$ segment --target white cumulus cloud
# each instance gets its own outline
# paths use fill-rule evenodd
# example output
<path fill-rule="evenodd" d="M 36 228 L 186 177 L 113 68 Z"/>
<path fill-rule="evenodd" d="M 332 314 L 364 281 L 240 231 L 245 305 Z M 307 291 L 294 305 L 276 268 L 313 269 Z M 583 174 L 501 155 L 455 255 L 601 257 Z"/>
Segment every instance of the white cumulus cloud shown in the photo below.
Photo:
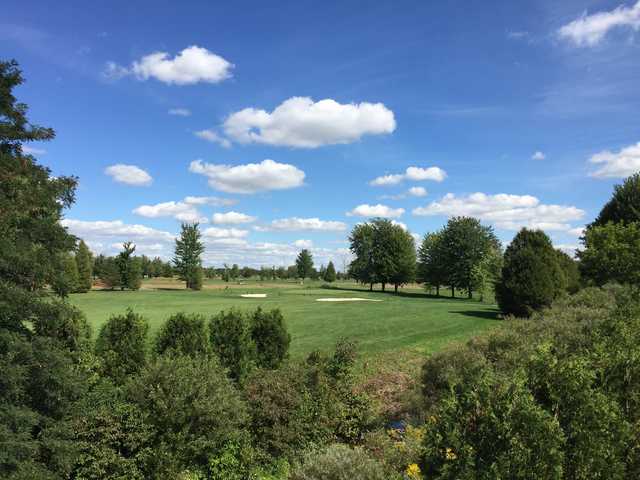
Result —
<path fill-rule="evenodd" d="M 445 180 L 448 174 L 442 169 L 438 167 L 430 167 L 426 168 L 411 166 L 406 169 L 404 173 L 400 174 L 388 174 L 376 178 L 368 183 L 372 186 L 391 186 L 399 184 L 405 180 L 414 181 L 423 181 L 427 180 L 441 182 Z"/>
<path fill-rule="evenodd" d="M 600 167 L 589 175 L 598 178 L 623 178 L 640 171 L 640 141 L 636 144 L 623 148 L 618 152 L 612 152 L 607 150 L 594 154 L 589 160 L 590 163 L 598 165 Z"/>
<path fill-rule="evenodd" d="M 393 112 L 381 103 L 359 103 L 341 104 L 332 99 L 325 99 L 315 102 L 310 97 L 292 97 L 285 101 L 270 112 L 261 109 L 249 108 L 233 113 L 226 118 L 222 127 L 226 136 L 239 143 L 255 143 L 302 148 L 315 148 L 325 145 L 353 143 L 366 135 L 390 134 L 397 128 Z"/>
<path fill-rule="evenodd" d="M 348 216 L 371 217 L 394 218 L 400 217 L 406 211 L 402 208 L 392 208 L 388 206 L 380 204 L 375 205 L 361 204 L 345 214 Z"/>
<path fill-rule="evenodd" d="M 336 221 L 328 221 L 317 218 L 306 218 L 292 217 L 290 218 L 277 219 L 265 226 L 257 226 L 253 228 L 257 231 L 324 231 L 339 232 L 347 230 L 347 226 L 344 222 Z"/>
<path fill-rule="evenodd" d="M 118 164 L 109 166 L 105 169 L 105 173 L 113 178 L 114 181 L 128 185 L 135 186 L 150 186 L 153 180 L 151 176 L 144 170 L 134 165 Z"/>
<path fill-rule="evenodd" d="M 217 143 L 225 148 L 231 148 L 231 142 L 226 138 L 218 134 L 215 130 L 211 129 L 206 129 L 204 130 L 197 131 L 193 134 L 197 137 L 212 143 Z"/>
<path fill-rule="evenodd" d="M 539 151 L 536 151 L 531 157 L 532 160 L 543 160 L 547 157 L 546 156 L 543 152 Z"/>
<path fill-rule="evenodd" d="M 168 201 L 152 205 L 142 205 L 134 209 L 133 213 L 144 217 L 151 218 L 172 217 L 180 221 L 192 223 L 192 222 L 207 223 L 207 218 L 202 215 L 193 204 L 191 204 L 184 202 Z"/>
<path fill-rule="evenodd" d="M 582 219 L 586 215 L 584 211 L 573 206 L 553 205 L 542 204 L 536 197 L 528 195 L 518 195 L 502 194 L 490 195 L 478 192 L 467 196 L 457 196 L 451 193 L 444 196 L 441 200 L 432 202 L 427 206 L 414 209 L 412 214 L 420 216 L 445 215 L 450 217 L 455 216 L 472 216 L 491 223 L 498 228 L 508 230 L 516 230 L 522 227 L 537 228 L 548 230 L 567 231 L 572 228 L 569 222 Z"/>
<path fill-rule="evenodd" d="M 232 228 L 226 228 L 210 227 L 205 229 L 203 233 L 203 237 L 208 238 L 218 239 L 223 238 L 235 238 L 237 239 L 246 237 L 249 233 L 248 230 Z"/>
<path fill-rule="evenodd" d="M 238 200 L 217 197 L 207 196 L 187 196 L 183 201 L 188 204 L 193 205 L 205 205 L 217 207 L 226 206 L 231 206 L 236 204 Z"/>
<path fill-rule="evenodd" d="M 201 82 L 210 83 L 219 83 L 231 77 L 234 65 L 222 57 L 204 48 L 193 45 L 184 49 L 172 58 L 168 52 L 155 52 L 145 56 L 134 62 L 128 68 L 109 61 L 102 75 L 110 79 L 118 79 L 128 75 L 133 75 L 140 80 L 145 80 L 152 78 L 170 85 L 189 85 Z"/>
<path fill-rule="evenodd" d="M 312 240 L 304 239 L 301 239 L 294 241 L 293 244 L 295 247 L 305 249 L 309 249 L 313 247 L 313 243 Z"/>
<path fill-rule="evenodd" d="M 143 240 L 149 242 L 169 242 L 174 240 L 174 235 L 168 232 L 158 230 L 139 224 L 126 224 L 120 220 L 110 221 L 86 221 L 70 219 L 65 219 L 60 222 L 64 226 L 73 234 L 84 239 L 91 241 L 97 238 L 108 237 L 120 237 L 123 241 L 130 240 Z"/>
<path fill-rule="evenodd" d="M 588 15 L 586 12 L 578 18 L 567 24 L 562 26 L 558 31 L 560 37 L 570 41 L 577 46 L 594 46 L 600 43 L 604 38 L 608 32 L 616 28 L 624 27 L 628 27 L 636 31 L 640 28 L 640 0 L 634 6 L 626 6 L 622 5 L 610 11 L 603 11 Z"/>
<path fill-rule="evenodd" d="M 212 220 L 214 224 L 241 224 L 254 222 L 257 218 L 253 216 L 250 216 L 246 214 L 233 211 L 230 211 L 225 213 L 214 213 Z"/>
<path fill-rule="evenodd" d="M 234 166 L 229 165 L 205 163 L 200 160 L 196 160 L 190 163 L 190 172 L 205 175 L 208 179 L 209 187 L 228 193 L 251 194 L 264 191 L 289 189 L 298 187 L 303 185 L 305 176 L 304 172 L 292 165 L 280 163 L 267 159 L 257 164 L 249 164 Z"/>
<path fill-rule="evenodd" d="M 418 187 L 413 187 L 409 188 L 408 193 L 409 195 L 417 197 L 422 197 L 426 196 L 428 192 L 427 191 L 424 187 L 422 187 L 416 186 Z"/>

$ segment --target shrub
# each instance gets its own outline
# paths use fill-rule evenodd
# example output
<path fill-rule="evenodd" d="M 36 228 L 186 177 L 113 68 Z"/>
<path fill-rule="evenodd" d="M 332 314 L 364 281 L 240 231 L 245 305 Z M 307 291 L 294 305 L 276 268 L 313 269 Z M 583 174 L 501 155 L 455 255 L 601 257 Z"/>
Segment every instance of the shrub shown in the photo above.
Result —
<path fill-rule="evenodd" d="M 211 318 L 209 325 L 210 339 L 213 350 L 218 356 L 223 366 L 228 369 L 232 379 L 242 381 L 254 366 L 256 357 L 256 347 L 251 335 L 251 328 L 248 317 L 238 310 L 232 309 L 228 311 L 223 311 Z"/>
<path fill-rule="evenodd" d="M 361 448 L 352 448 L 339 444 L 330 446 L 321 452 L 308 454 L 303 462 L 293 469 L 290 479 L 295 480 L 389 480 L 390 478 L 381 465 L 373 459 Z"/>
<path fill-rule="evenodd" d="M 128 309 L 124 315 L 112 315 L 101 328 L 96 343 L 96 353 L 102 360 L 102 371 L 116 383 L 121 384 L 128 376 L 137 373 L 146 363 L 146 338 L 148 330 L 148 324 L 145 318 Z"/>
<path fill-rule="evenodd" d="M 55 299 L 49 302 L 40 304 L 38 313 L 31 319 L 33 328 L 36 334 L 52 338 L 60 342 L 62 346 L 71 351 L 78 351 L 85 350 L 90 347 L 91 329 L 83 312 L 76 307 L 65 301 Z"/>
<path fill-rule="evenodd" d="M 504 257 L 504 265 L 502 271 L 502 277 L 496 286 L 496 298 L 501 309 L 505 313 L 528 318 L 533 312 L 549 306 L 566 291 L 567 281 L 558 262 L 558 258 L 550 240 L 545 233 L 540 230 L 533 231 L 524 228 L 515 237 L 506 250 Z"/>
<path fill-rule="evenodd" d="M 171 316 L 160 329 L 156 337 L 154 350 L 158 354 L 173 354 L 194 356 L 206 354 L 210 351 L 205 322 L 202 316 L 195 314 L 178 313 Z"/>
<path fill-rule="evenodd" d="M 251 335 L 256 346 L 257 356 L 257 363 L 259 367 L 270 369 L 278 368 L 287 357 L 291 338 L 287 331 L 284 319 L 279 309 L 274 309 L 268 312 L 258 308 L 252 315 Z"/>
<path fill-rule="evenodd" d="M 640 470 L 636 454 L 640 449 L 640 379 L 640 302 L 634 289 L 611 286 L 606 289 L 588 288 L 571 297 L 563 298 L 546 311 L 534 314 L 533 321 L 509 320 L 502 328 L 472 342 L 465 348 L 435 355 L 427 361 L 423 370 L 429 420 L 425 440 L 426 455 L 423 466 L 429 478 L 523 478 L 524 473 L 535 472 L 534 478 L 553 478 L 559 476 L 575 479 L 604 478 L 636 478 Z"/>
<path fill-rule="evenodd" d="M 148 416 L 149 422 L 154 428 L 152 470 L 151 478 L 174 478 L 181 470 L 194 468 L 206 472 L 210 458 L 219 456 L 230 443 L 244 441 L 247 418 L 246 407 L 234 386 L 226 376 L 225 371 L 215 358 L 206 356 L 193 358 L 186 356 L 160 356 L 153 361 L 128 383 L 126 389 L 127 398 L 135 404 Z"/>
<path fill-rule="evenodd" d="M 564 440 L 561 428 L 553 416 L 537 405 L 521 380 L 512 381 L 495 375 L 487 369 L 475 382 L 458 384 L 456 392 L 452 392 L 443 398 L 427 423 L 423 469 L 427 478 L 451 479 L 468 478 L 490 479 L 495 478 L 524 479 L 562 479 L 562 469 Z"/>

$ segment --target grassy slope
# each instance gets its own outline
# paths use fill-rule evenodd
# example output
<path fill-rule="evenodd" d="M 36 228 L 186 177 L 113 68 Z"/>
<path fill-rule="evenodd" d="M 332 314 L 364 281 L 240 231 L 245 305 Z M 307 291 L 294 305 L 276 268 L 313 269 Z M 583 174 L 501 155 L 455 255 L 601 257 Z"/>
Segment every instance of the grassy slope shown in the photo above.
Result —
<path fill-rule="evenodd" d="M 71 300 L 85 312 L 96 333 L 99 327 L 110 315 L 122 312 L 129 306 L 149 319 L 152 336 L 168 315 L 178 311 L 195 312 L 207 315 L 232 307 L 247 309 L 280 307 L 284 313 L 292 339 L 291 352 L 293 357 L 299 357 L 317 349 L 326 351 L 332 348 L 338 338 L 347 337 L 358 340 L 360 353 L 366 355 L 397 350 L 429 353 L 455 341 L 463 341 L 497 324 L 495 306 L 465 299 L 433 298 L 426 296 L 418 289 L 406 289 L 399 295 L 370 292 L 351 283 L 340 284 L 340 289 L 321 289 L 319 284 L 270 283 L 248 282 L 243 285 L 231 285 L 227 290 L 222 282 L 210 281 L 202 291 L 196 292 L 175 289 L 177 282 L 165 281 L 146 282 L 142 290 L 135 292 L 92 291 L 86 294 L 72 295 Z M 315 302 L 316 298 L 341 296 L 378 299 L 382 302 L 356 302 L 333 303 Z M 268 298 L 256 299 L 240 298 L 241 293 L 266 293 Z"/>

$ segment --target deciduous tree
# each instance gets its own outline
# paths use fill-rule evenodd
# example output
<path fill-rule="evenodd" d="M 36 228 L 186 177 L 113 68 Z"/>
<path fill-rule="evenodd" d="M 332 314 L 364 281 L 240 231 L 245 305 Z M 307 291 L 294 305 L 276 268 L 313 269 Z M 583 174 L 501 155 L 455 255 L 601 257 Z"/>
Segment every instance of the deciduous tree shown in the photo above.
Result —
<path fill-rule="evenodd" d="M 204 245 L 201 240 L 201 236 L 198 223 L 188 224 L 182 223 L 180 238 L 176 239 L 175 252 L 173 261 L 181 280 L 185 281 L 187 289 L 200 290 L 202 287 L 203 278 L 201 256 L 204 251 Z"/>

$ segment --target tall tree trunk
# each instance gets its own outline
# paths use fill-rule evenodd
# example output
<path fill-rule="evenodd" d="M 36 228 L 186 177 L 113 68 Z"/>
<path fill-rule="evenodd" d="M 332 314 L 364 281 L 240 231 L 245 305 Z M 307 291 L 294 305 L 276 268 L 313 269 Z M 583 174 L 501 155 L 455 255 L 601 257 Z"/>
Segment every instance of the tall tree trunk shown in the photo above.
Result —
<path fill-rule="evenodd" d="M 395 284 L 394 286 L 394 290 L 397 295 L 398 292 L 398 284 Z"/>
<path fill-rule="evenodd" d="M 382 289 L 383 293 L 385 291 L 386 283 L 383 282 L 382 285 Z"/>
<path fill-rule="evenodd" d="M 436 287 L 436 296 L 438 296 L 439 298 L 440 294 L 440 288 L 439 283 Z"/>
<path fill-rule="evenodd" d="M 471 299 L 472 299 L 472 290 L 470 286 L 468 288 L 468 298 Z"/>
<path fill-rule="evenodd" d="M 373 283 L 370 283 L 370 291 L 373 291 Z"/>
<path fill-rule="evenodd" d="M 455 286 L 452 285 L 451 288 L 451 298 L 455 298 Z"/>

